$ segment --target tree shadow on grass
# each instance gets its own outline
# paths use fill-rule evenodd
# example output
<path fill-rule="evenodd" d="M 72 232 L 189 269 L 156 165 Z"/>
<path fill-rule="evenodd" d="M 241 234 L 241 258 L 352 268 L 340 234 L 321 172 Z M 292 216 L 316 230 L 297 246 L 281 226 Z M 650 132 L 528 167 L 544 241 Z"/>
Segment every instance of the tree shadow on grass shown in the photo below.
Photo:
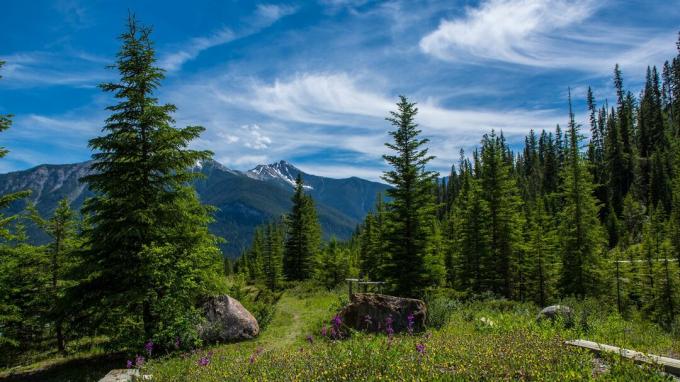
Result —
<path fill-rule="evenodd" d="M 126 360 L 124 354 L 112 354 L 108 355 L 102 355 L 84 359 L 75 359 L 52 365 L 36 370 L 14 374 L 0 378 L 0 382 L 85 382 L 98 381 L 106 375 L 110 370 L 124 368 Z"/>

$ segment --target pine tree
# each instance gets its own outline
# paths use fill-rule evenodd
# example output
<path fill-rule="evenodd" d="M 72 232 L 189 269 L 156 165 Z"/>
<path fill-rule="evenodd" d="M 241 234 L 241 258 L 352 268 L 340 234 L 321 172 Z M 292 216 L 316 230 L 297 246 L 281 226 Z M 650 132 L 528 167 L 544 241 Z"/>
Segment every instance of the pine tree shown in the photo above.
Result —
<path fill-rule="evenodd" d="M 155 66 L 155 56 L 149 28 L 139 26 L 131 15 L 126 31 L 121 35 L 122 45 L 116 65 L 121 77 L 119 82 L 102 84 L 102 90 L 113 93 L 119 103 L 107 108 L 111 113 L 103 130 L 106 134 L 89 141 L 93 151 L 92 174 L 83 178 L 95 195 L 86 202 L 83 211 L 90 221 L 85 234 L 89 249 L 86 254 L 87 278 L 78 289 L 82 299 L 91 307 L 90 313 L 104 319 L 115 340 L 139 343 L 151 338 L 160 346 L 171 346 L 179 335 L 184 343 L 191 344 L 196 338 L 195 326 L 200 314 L 195 307 L 198 297 L 215 291 L 221 261 L 216 238 L 208 232 L 208 224 L 212 221 L 209 208 L 200 204 L 196 192 L 188 183 L 200 175 L 189 170 L 197 161 L 210 159 L 211 152 L 186 149 L 189 142 L 199 137 L 204 128 L 196 126 L 175 129 L 171 115 L 176 109 L 172 104 L 159 105 L 153 94 L 163 78 L 163 71 Z"/>
<path fill-rule="evenodd" d="M 512 168 L 505 159 L 505 151 L 503 141 L 492 132 L 491 135 L 485 135 L 482 141 L 481 160 L 482 158 L 481 189 L 488 211 L 486 222 L 489 248 L 489 262 L 483 267 L 494 270 L 486 273 L 488 286 L 492 291 L 508 298 L 513 297 L 514 289 L 514 273 L 517 272 L 515 258 L 519 253 L 519 244 L 521 240 L 521 229 L 523 225 L 521 200 L 515 179 L 511 175 Z"/>
<path fill-rule="evenodd" d="M 527 292 L 529 298 L 540 306 L 546 306 L 553 298 L 556 294 L 557 274 L 558 269 L 557 240 L 554 227 L 550 217 L 545 210 L 543 199 L 537 199 L 536 203 L 529 208 L 528 231 L 527 260 L 526 270 L 527 268 Z"/>
<path fill-rule="evenodd" d="M 421 132 L 414 121 L 418 110 L 413 103 L 409 102 L 406 97 L 400 96 L 396 112 L 392 111 L 387 119 L 395 128 L 390 134 L 394 141 L 385 145 L 396 153 L 382 156 L 393 168 L 383 174 L 382 179 L 393 187 L 387 190 L 390 200 L 387 206 L 387 223 L 386 242 L 390 252 L 390 261 L 385 270 L 385 274 L 397 294 L 404 296 L 416 296 L 428 285 L 432 284 L 433 280 L 426 272 L 424 261 L 430 231 L 429 220 L 436 210 L 432 189 L 437 174 L 424 169 L 428 162 L 434 158 L 428 154 L 428 149 L 424 147 L 429 140 L 418 138 Z"/>
<path fill-rule="evenodd" d="M 333 237 L 320 253 L 320 261 L 315 273 L 315 277 L 318 281 L 329 289 L 333 288 L 345 280 L 350 274 L 351 265 L 350 254 L 350 250 L 344 245 L 340 243 Z"/>
<path fill-rule="evenodd" d="M 52 302 L 50 315 L 54 325 L 57 348 L 60 353 L 65 354 L 66 341 L 64 331 L 64 315 L 62 307 L 64 298 L 64 291 L 69 283 L 65 280 L 71 269 L 76 266 L 76 257 L 74 252 L 78 249 L 80 243 L 76 233 L 77 223 L 74 213 L 71 209 L 69 199 L 61 199 L 52 217 L 46 220 L 41 217 L 35 208 L 31 208 L 32 218 L 48 235 L 52 239 L 46 248 L 49 256 L 49 272 L 50 281 L 49 294 Z"/>
<path fill-rule="evenodd" d="M 494 270 L 483 267 L 491 262 L 487 260 L 489 253 L 487 227 L 485 223 L 488 216 L 488 209 L 480 188 L 478 180 L 473 177 L 471 164 L 466 160 L 461 162 L 461 190 L 452 210 L 450 220 L 453 226 L 451 230 L 456 234 L 452 238 L 449 251 L 454 269 L 455 286 L 462 291 L 480 293 L 484 290 L 483 275 Z"/>
<path fill-rule="evenodd" d="M 582 156 L 580 143 L 582 138 L 579 132 L 579 127 L 574 120 L 570 96 L 569 103 L 569 110 L 570 118 L 567 138 L 569 145 L 565 159 L 565 165 L 562 171 L 562 197 L 564 201 L 564 205 L 559 215 L 559 233 L 561 237 L 562 268 L 560 278 L 560 284 L 563 295 L 573 295 L 582 297 L 586 295 L 595 295 L 599 289 L 601 262 L 600 257 L 603 249 L 602 232 L 598 218 L 599 207 L 593 195 L 593 187 L 590 173 Z"/>
<path fill-rule="evenodd" d="M 321 232 L 314 204 L 312 198 L 304 193 L 304 184 L 301 176 L 299 173 L 296 180 L 295 192 L 292 198 L 293 206 L 291 212 L 287 218 L 287 232 L 283 262 L 284 274 L 288 280 L 303 280 L 312 278 L 321 244 Z"/>
<path fill-rule="evenodd" d="M 284 228 L 282 224 L 271 222 L 266 226 L 265 241 L 265 248 L 262 260 L 263 273 L 265 281 L 265 285 L 271 290 L 275 290 L 281 287 L 283 280 L 283 270 Z"/>

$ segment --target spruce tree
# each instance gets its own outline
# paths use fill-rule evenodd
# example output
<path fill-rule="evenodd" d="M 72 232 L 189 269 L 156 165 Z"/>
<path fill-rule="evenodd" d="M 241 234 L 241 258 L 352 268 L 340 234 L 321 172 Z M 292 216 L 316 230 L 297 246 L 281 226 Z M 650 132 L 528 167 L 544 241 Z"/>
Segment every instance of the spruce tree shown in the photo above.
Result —
<path fill-rule="evenodd" d="M 103 129 L 105 135 L 89 140 L 93 153 L 92 174 L 83 178 L 95 195 L 84 204 L 83 212 L 88 218 L 86 264 L 86 278 L 77 291 L 86 303 L 115 340 L 131 344 L 140 344 L 149 339 L 162 346 L 171 346 L 179 336 L 187 346 L 196 341 L 196 326 L 200 312 L 194 307 L 201 296 L 215 292 L 221 260 L 216 238 L 208 232 L 208 224 L 212 221 L 209 208 L 201 204 L 190 182 L 200 175 L 189 170 L 199 161 L 210 159 L 211 152 L 186 149 L 190 142 L 199 137 L 204 128 L 197 126 L 175 128 L 171 114 L 177 109 L 173 104 L 160 105 L 154 95 L 164 77 L 162 69 L 155 66 L 156 59 L 149 28 L 139 26 L 134 17 L 130 16 L 126 31 L 121 36 L 122 46 L 115 66 L 120 74 L 120 81 L 100 85 L 102 89 L 113 94 L 118 103 L 107 108 L 111 113 Z"/>
<path fill-rule="evenodd" d="M 49 293 L 52 303 L 49 315 L 54 326 L 57 350 L 64 355 L 66 348 L 66 340 L 64 330 L 64 293 L 66 287 L 74 285 L 67 280 L 68 275 L 77 264 L 75 253 L 78 249 L 80 244 L 77 235 L 77 223 L 74 213 L 71 209 L 69 199 L 62 199 L 50 219 L 42 219 L 35 208 L 31 208 L 32 218 L 48 235 L 51 240 L 47 247 L 47 253 L 49 257 Z"/>
<path fill-rule="evenodd" d="M 435 282 L 426 272 L 424 258 L 427 252 L 427 245 L 430 238 L 430 219 L 437 212 L 432 190 L 437 174 L 424 168 L 432 158 L 425 146 L 429 140 L 418 137 L 421 133 L 414 119 L 419 109 L 405 97 L 400 95 L 400 100 L 397 104 L 397 111 L 392 111 L 387 119 L 395 129 L 389 133 L 394 142 L 385 143 L 387 147 L 395 153 L 382 156 L 392 168 L 383 174 L 382 179 L 393 187 L 386 191 L 391 200 L 387 203 L 387 231 L 385 236 L 390 258 L 385 274 L 395 293 L 402 296 L 418 296 L 424 287 Z"/>
<path fill-rule="evenodd" d="M 284 239 L 284 228 L 282 224 L 271 222 L 266 225 L 265 240 L 265 248 L 262 261 L 262 265 L 265 284 L 270 290 L 275 290 L 281 287 L 283 280 L 283 265 L 282 261 L 283 257 Z"/>
<path fill-rule="evenodd" d="M 481 156 L 482 162 L 481 183 L 481 191 L 488 210 L 486 225 L 486 230 L 490 252 L 488 258 L 489 262 L 482 267 L 492 271 L 486 273 L 488 287 L 494 292 L 508 298 L 513 297 L 515 281 L 514 277 L 517 271 L 516 256 L 520 255 L 519 247 L 521 240 L 521 230 L 524 223 L 521 212 L 522 204 L 516 182 L 511 173 L 512 169 L 505 159 L 505 149 L 502 140 L 492 132 L 491 135 L 483 135 Z"/>
<path fill-rule="evenodd" d="M 560 278 L 560 284 L 563 295 L 572 295 L 582 297 L 586 295 L 595 295 L 599 290 L 602 251 L 603 247 L 601 227 L 598 218 L 599 206 L 593 194 L 593 187 L 591 176 L 581 152 L 581 145 L 582 137 L 579 132 L 579 128 L 574 119 L 570 96 L 569 103 L 569 113 L 570 119 L 566 138 L 569 144 L 562 173 L 562 190 L 561 194 L 564 204 L 559 214 L 559 220 L 560 250 L 562 254 L 562 266 Z"/>
<path fill-rule="evenodd" d="M 293 206 L 286 223 L 287 228 L 287 232 L 283 262 L 283 268 L 285 276 L 289 280 L 303 280 L 311 278 L 315 269 L 321 243 L 321 231 L 312 197 L 305 194 L 303 180 L 300 174 L 298 174 L 294 193 L 292 197 Z"/>

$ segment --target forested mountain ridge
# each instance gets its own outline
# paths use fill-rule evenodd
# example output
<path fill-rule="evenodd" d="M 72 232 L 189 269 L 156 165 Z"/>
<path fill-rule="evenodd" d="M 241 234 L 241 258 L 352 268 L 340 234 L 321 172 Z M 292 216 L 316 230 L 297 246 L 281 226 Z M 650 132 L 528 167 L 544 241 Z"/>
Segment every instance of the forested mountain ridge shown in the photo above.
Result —
<path fill-rule="evenodd" d="M 283 171 L 294 179 L 300 173 L 304 175 L 306 191 L 315 198 L 321 225 L 327 237 L 335 236 L 339 239 L 347 239 L 374 205 L 377 193 L 386 190 L 386 185 L 355 177 L 344 179 L 329 178 L 305 174 L 290 163 L 283 161 L 267 165 L 260 165 L 246 172 L 230 169 L 213 160 L 200 162 L 194 169 L 206 175 L 203 179 L 196 180 L 194 184 L 202 202 L 216 207 L 215 222 L 210 226 L 213 233 L 228 240 L 221 246 L 225 255 L 232 257 L 239 255 L 242 248 L 249 244 L 256 226 L 287 213 L 290 209 L 293 186 L 282 177 L 272 176 L 278 171 Z M 22 190 L 31 190 L 31 196 L 24 200 L 16 201 L 9 210 L 13 213 L 21 212 L 28 202 L 32 202 L 43 216 L 49 216 L 56 208 L 60 199 L 69 198 L 74 209 L 79 209 L 92 192 L 78 179 L 90 173 L 91 161 L 72 164 L 54 165 L 40 165 L 30 169 L 0 175 L 0 195 Z M 47 240 L 45 233 L 29 225 L 27 231 L 32 242 L 42 243 Z"/>

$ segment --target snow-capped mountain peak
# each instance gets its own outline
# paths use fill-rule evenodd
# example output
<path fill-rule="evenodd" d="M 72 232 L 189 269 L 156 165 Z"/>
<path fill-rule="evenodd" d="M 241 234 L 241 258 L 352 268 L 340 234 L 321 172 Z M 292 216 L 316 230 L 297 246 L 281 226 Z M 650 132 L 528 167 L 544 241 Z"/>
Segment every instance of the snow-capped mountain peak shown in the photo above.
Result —
<path fill-rule="evenodd" d="M 302 172 L 291 164 L 283 160 L 278 162 L 266 165 L 259 165 L 247 172 L 247 175 L 253 178 L 266 181 L 279 181 L 287 184 L 295 188 L 295 182 L 298 175 Z M 306 189 L 312 189 L 312 187 L 308 185 L 302 185 Z"/>

